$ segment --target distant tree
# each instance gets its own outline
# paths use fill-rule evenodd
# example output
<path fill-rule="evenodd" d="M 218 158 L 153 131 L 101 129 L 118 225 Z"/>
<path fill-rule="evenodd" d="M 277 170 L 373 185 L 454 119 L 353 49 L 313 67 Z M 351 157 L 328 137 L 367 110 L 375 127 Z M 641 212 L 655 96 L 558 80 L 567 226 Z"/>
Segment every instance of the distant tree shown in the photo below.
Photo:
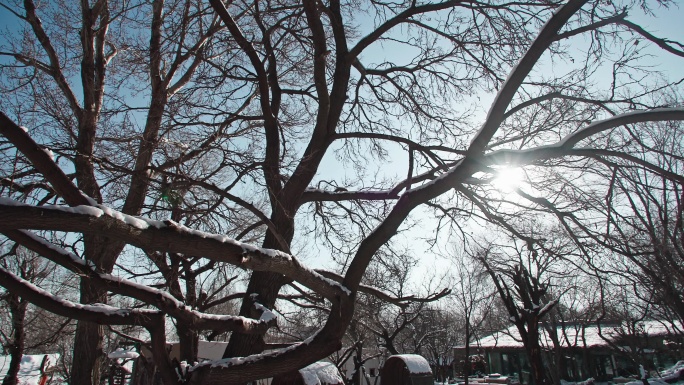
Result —
<path fill-rule="evenodd" d="M 21 26 L 0 43 L 2 163 L 0 229 L 8 238 L 61 265 L 81 280 L 79 305 L 47 293 L 0 268 L 0 286 L 52 312 L 78 319 L 71 380 L 80 385 L 98 384 L 103 358 L 103 325 L 139 325 L 148 331 L 155 362 L 165 383 L 238 384 L 291 371 L 323 358 L 340 348 L 371 261 L 386 256 L 394 259 L 405 243 L 418 248 L 428 235 L 435 243 L 447 228 L 463 239 L 476 226 L 488 221 L 541 252 L 543 243 L 530 228 L 530 216 L 554 217 L 581 248 L 605 248 L 584 230 L 606 231 L 607 225 L 594 220 L 612 184 L 613 169 L 636 169 L 680 184 L 684 178 L 663 165 L 681 161 L 677 151 L 655 148 L 633 133 L 658 133 L 658 124 L 680 125 L 684 116 L 676 78 L 668 79 L 652 69 L 645 54 L 684 56 L 679 42 L 655 36 L 630 20 L 631 14 L 652 4 L 578 0 L 563 2 L 352 2 L 304 0 L 300 3 L 196 1 L 191 0 L 112 2 L 106 0 L 38 4 L 29 0 L 3 5 Z M 143 278 L 114 269 L 137 257 L 157 254 L 200 258 L 192 269 L 220 262 L 244 269 L 248 279 L 238 314 L 219 316 L 194 309 L 162 288 L 153 287 Z M 297 290 L 324 298 L 325 322 L 301 344 L 264 354 L 277 302 Z M 187 322 L 196 333 L 231 332 L 225 359 L 254 355 L 219 365 L 200 364 L 178 375 L 166 350 L 166 317 Z M 497 187 L 496 177 L 506 166 L 523 168 L 534 189 L 521 188 L 510 196 Z M 33 231 L 65 233 L 78 243 L 71 249 L 57 247 Z M 341 262 L 338 275 L 316 269 L 319 255 Z M 122 308 L 103 306 L 111 295 L 129 299 Z M 184 211 L 179 223 L 172 218 L 174 209 Z M 479 106 L 486 96 L 493 96 L 490 106 Z M 561 63 L 550 71 L 542 63 Z"/>
<path fill-rule="evenodd" d="M 684 325 L 684 244 L 683 192 L 681 183 L 648 175 L 638 170 L 617 170 L 614 191 L 608 202 L 608 213 L 615 223 L 610 238 L 606 240 L 618 257 L 615 268 L 629 272 L 627 276 L 633 284 L 634 294 L 649 305 L 651 313 L 662 319 L 671 319 L 674 324 Z M 678 126 L 661 127 L 664 135 L 677 135 L 683 128 Z M 675 163 L 662 165 L 670 172 L 682 175 L 681 165 Z M 668 145 L 660 141 L 656 145 L 660 148 Z M 616 202 L 624 202 L 619 208 Z M 649 186 L 648 190 L 642 187 Z"/>
<path fill-rule="evenodd" d="M 560 384 L 575 366 L 568 366 L 568 351 L 575 354 L 584 350 L 584 329 L 588 326 L 593 325 L 598 316 L 591 307 L 591 302 L 595 298 L 582 298 L 584 294 L 579 286 L 593 287 L 594 283 L 586 277 L 578 277 L 574 279 L 566 279 L 565 287 L 557 287 L 551 295 L 559 297 L 559 303 L 542 319 L 540 327 L 544 332 L 547 338 L 544 354 L 550 380 L 556 385 Z M 585 356 L 581 363 L 585 373 L 590 373 L 589 359 Z M 580 373 L 572 373 L 573 377 Z"/>
<path fill-rule="evenodd" d="M 436 363 L 445 349 L 450 351 L 450 339 L 444 338 L 449 325 L 436 307 L 451 291 L 447 289 L 433 290 L 434 286 L 443 284 L 442 279 L 432 275 L 422 283 L 423 290 L 410 289 L 410 276 L 416 261 L 408 255 L 401 255 L 394 258 L 379 258 L 368 270 L 364 280 L 363 293 L 357 302 L 354 318 L 347 333 L 345 350 L 337 361 L 343 363 L 350 358 L 354 364 L 353 374 L 350 383 L 358 385 L 371 383 L 365 363 L 373 359 L 383 359 L 383 355 L 408 354 L 423 354 L 431 362 Z M 421 291 L 426 293 L 422 295 L 414 294 Z"/>
<path fill-rule="evenodd" d="M 482 251 L 479 256 L 480 261 L 491 278 L 507 310 L 511 321 L 519 332 L 530 366 L 531 375 L 535 384 L 548 384 L 552 382 L 550 376 L 545 368 L 543 347 L 541 339 L 541 322 L 552 310 L 558 303 L 559 297 L 553 297 L 552 287 L 554 279 L 553 264 L 555 257 L 536 250 L 527 250 L 511 247 L 513 251 L 510 259 L 500 257 L 496 258 L 495 253 L 488 250 Z"/>
<path fill-rule="evenodd" d="M 443 382 L 452 374 L 453 349 L 460 337 L 456 322 L 458 321 L 457 314 L 454 310 L 449 308 L 447 300 L 439 303 L 429 306 L 421 312 L 421 325 L 425 335 L 421 340 L 421 344 L 417 352 L 426 358 L 433 368 L 433 376 L 435 380 Z"/>
<path fill-rule="evenodd" d="M 159 145 L 168 132 L 162 125 L 165 113 L 180 99 L 190 102 L 184 89 L 196 71 L 208 38 L 220 28 L 199 9 L 191 11 L 191 2 L 165 4 L 158 0 L 148 5 L 143 2 L 110 2 L 106 0 L 42 4 L 29 0 L 2 6 L 16 17 L 21 29 L 5 35 L 22 37 L 3 41 L 1 55 L 12 62 L 2 61 L 3 90 L 13 89 L 12 101 L 3 101 L 3 109 L 11 108 L 23 123 L 31 125 L 32 136 L 42 139 L 43 146 L 66 161 L 74 176 L 67 178 L 47 170 L 57 166 L 50 157 L 40 159 L 26 153 L 29 161 L 15 157 L 13 170 L 6 172 L 5 187 L 41 203 L 53 201 L 57 195 L 67 204 L 73 206 L 116 202 L 122 212 L 131 215 L 141 215 L 151 186 L 155 182 L 150 167 L 153 157 L 163 152 L 173 157 L 171 146 Z M 104 362 L 102 327 L 82 319 L 78 323 L 73 355 L 72 382 L 80 384 L 99 384 Z M 83 257 L 103 273 L 111 273 L 126 242 L 101 232 L 83 234 Z M 85 278 L 81 283 L 81 304 L 107 303 L 107 289 Z M 71 184 L 72 177 L 79 187 L 69 192 L 59 185 Z M 124 179 L 119 188 L 108 188 L 108 181 Z M 44 172 L 51 186 L 34 178 Z M 147 32 L 149 44 L 138 38 L 138 34 Z M 129 103 L 130 95 L 141 104 Z M 113 92 L 120 87 L 127 89 L 122 93 Z M 140 119 L 141 127 L 133 122 Z M 25 176 L 19 183 L 19 175 Z"/>
<path fill-rule="evenodd" d="M 473 352 L 471 343 L 476 341 L 492 329 L 486 330 L 485 323 L 490 318 L 496 318 L 495 313 L 496 308 L 493 304 L 494 300 L 499 297 L 487 276 L 487 272 L 482 263 L 468 255 L 454 256 L 455 286 L 453 291 L 454 311 L 462 316 L 463 334 L 464 357 L 465 361 L 463 369 L 464 383 L 468 385 L 470 375 L 473 375 L 470 358 Z"/>
<path fill-rule="evenodd" d="M 4 321 L 9 323 L 9 328 L 0 328 L 0 339 L 4 351 L 11 358 L 1 385 L 19 385 L 19 380 L 18 376 L 20 369 L 22 357 L 26 352 L 27 344 L 27 316 L 29 301 L 12 292 L 6 291 L 0 294 L 0 306 L 7 309 L 9 317 Z M 37 284 L 46 279 L 53 267 L 49 265 L 39 257 L 14 245 L 9 252 L 0 257 L 0 267 L 17 275 L 27 282 Z"/>
<path fill-rule="evenodd" d="M 201 258 L 195 256 L 181 255 L 174 253 L 152 253 L 147 256 L 153 263 L 154 267 L 153 271 L 158 271 L 161 276 L 160 282 L 154 287 L 165 289 L 178 301 L 191 309 L 205 313 L 211 313 L 215 312 L 214 308 L 231 301 L 242 297 L 244 293 L 230 291 L 237 277 L 225 266 L 214 261 L 205 261 Z M 180 355 L 179 360 L 188 362 L 196 362 L 201 331 L 193 327 L 192 320 L 184 318 L 176 318 L 175 326 L 178 339 Z M 211 329 L 212 337 L 226 331 L 220 328 Z"/>

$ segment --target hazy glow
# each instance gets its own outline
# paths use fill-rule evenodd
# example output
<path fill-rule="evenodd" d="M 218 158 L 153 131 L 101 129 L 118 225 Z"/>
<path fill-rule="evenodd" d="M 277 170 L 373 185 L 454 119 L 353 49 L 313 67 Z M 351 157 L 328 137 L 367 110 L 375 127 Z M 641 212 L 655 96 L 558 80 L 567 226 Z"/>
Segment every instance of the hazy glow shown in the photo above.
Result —
<path fill-rule="evenodd" d="M 522 182 L 524 178 L 524 173 L 522 168 L 516 167 L 511 167 L 505 166 L 497 169 L 492 183 L 494 187 L 503 192 L 510 192 L 519 187 Z"/>

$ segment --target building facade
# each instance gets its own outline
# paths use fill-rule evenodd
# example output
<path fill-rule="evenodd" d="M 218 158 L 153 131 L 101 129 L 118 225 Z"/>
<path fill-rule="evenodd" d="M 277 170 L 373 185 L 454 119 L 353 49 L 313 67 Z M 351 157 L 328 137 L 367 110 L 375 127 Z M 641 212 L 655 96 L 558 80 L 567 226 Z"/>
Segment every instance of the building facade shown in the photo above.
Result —
<path fill-rule="evenodd" d="M 682 327 L 658 321 L 644 321 L 627 328 L 624 324 L 605 324 L 598 326 L 594 324 L 566 323 L 550 330 L 540 325 L 540 343 L 545 352 L 545 366 L 551 375 L 567 381 L 581 381 L 592 378 L 598 381 L 606 381 L 619 377 L 629 377 L 639 374 L 639 364 L 643 364 L 648 371 L 657 371 L 671 365 L 684 358 L 682 346 Z M 481 355 L 484 359 L 487 373 L 497 373 L 510 378 L 513 383 L 531 384 L 530 368 L 522 341 L 516 327 L 512 326 L 506 330 L 494 333 L 471 344 L 470 349 L 472 354 Z M 455 358 L 463 360 L 465 346 L 454 347 Z"/>

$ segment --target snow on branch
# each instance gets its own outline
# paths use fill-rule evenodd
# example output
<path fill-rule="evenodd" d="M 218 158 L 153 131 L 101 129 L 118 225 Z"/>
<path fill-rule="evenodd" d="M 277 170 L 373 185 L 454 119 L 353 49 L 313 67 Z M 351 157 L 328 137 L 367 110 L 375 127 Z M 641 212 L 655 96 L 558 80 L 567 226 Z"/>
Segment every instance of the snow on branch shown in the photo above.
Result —
<path fill-rule="evenodd" d="M 32 164 L 45 178 L 59 195 L 71 206 L 94 204 L 93 200 L 78 189 L 68 177 L 64 173 L 47 152 L 31 138 L 26 130 L 16 124 L 3 113 L 0 111 L 0 133 L 4 136 L 21 152 L 29 159 Z"/>
<path fill-rule="evenodd" d="M 553 299 L 555 300 L 552 300 L 547 303 L 537 311 L 538 317 L 541 318 L 553 309 L 554 306 L 558 304 L 558 299 Z"/>
<path fill-rule="evenodd" d="M 258 333 L 267 329 L 275 318 L 255 320 L 240 316 L 207 314 L 194 310 L 175 298 L 168 292 L 143 285 L 116 276 L 96 272 L 91 264 L 87 265 L 85 261 L 74 254 L 52 244 L 30 232 L 19 230 L 11 230 L 3 232 L 7 237 L 29 249 L 81 276 L 86 277 L 113 293 L 130 297 L 157 308 L 168 315 L 192 325 L 196 330 L 239 331 L 243 333 Z"/>
<path fill-rule="evenodd" d="M 150 325 L 154 321 L 163 315 L 158 311 L 116 308 L 105 304 L 93 304 L 87 305 L 75 303 L 62 299 L 0 267 L 0 284 L 10 292 L 18 295 L 32 303 L 53 313 L 70 318 L 94 322 L 99 324 L 116 325 Z"/>
<path fill-rule="evenodd" d="M 261 316 L 260 317 L 260 321 L 266 322 L 270 322 L 276 320 L 276 316 L 274 312 L 261 304 L 255 301 L 254 305 L 258 310 L 262 312 Z"/>
<path fill-rule="evenodd" d="M 574 147 L 580 141 L 606 130 L 623 125 L 653 121 L 684 120 L 684 108 L 659 108 L 650 110 L 630 112 L 614 116 L 598 121 L 592 123 L 578 131 L 567 136 L 558 143 L 558 147 L 570 148 Z"/>
<path fill-rule="evenodd" d="M 192 372 L 202 368 L 226 368 L 251 364 L 271 358 L 275 358 L 289 352 L 291 353 L 302 348 L 306 347 L 311 344 L 320 331 L 316 331 L 315 333 L 303 341 L 294 343 L 291 345 L 274 351 L 242 357 L 225 358 L 218 360 L 210 360 L 199 363 L 190 368 L 188 372 Z"/>
<path fill-rule="evenodd" d="M 238 267 L 259 271 L 271 271 L 283 274 L 331 300 L 348 295 L 339 285 L 334 285 L 321 275 L 305 267 L 293 256 L 277 250 L 262 248 L 240 242 L 224 235 L 213 234 L 191 229 L 172 221 L 156 221 L 127 215 L 101 205 L 69 207 L 59 206 L 32 206 L 7 198 L 0 198 L 0 231 L 22 229 L 49 230 L 95 234 L 103 234 L 143 249 L 152 250 L 160 250 L 184 254 L 199 255 L 212 260 L 228 263 Z"/>

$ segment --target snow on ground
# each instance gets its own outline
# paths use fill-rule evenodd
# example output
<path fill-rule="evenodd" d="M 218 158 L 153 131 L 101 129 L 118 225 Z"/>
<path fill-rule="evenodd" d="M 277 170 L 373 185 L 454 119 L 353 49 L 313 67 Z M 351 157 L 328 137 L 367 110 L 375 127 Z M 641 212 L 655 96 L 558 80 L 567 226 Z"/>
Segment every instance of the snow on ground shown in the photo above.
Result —
<path fill-rule="evenodd" d="M 648 380 L 650 385 L 684 385 L 684 380 L 680 380 L 676 382 L 670 383 L 666 382 L 659 378 L 652 378 Z M 625 383 L 620 383 L 620 385 L 643 385 L 643 381 L 637 380 L 639 381 L 632 381 Z M 581 384 L 586 383 L 586 381 L 578 382 L 576 383 L 572 382 L 562 381 L 562 385 L 577 385 Z M 593 385 L 612 385 L 617 384 L 614 382 L 594 382 Z M 451 385 L 455 384 L 447 381 L 443 382 L 435 381 L 433 385 Z"/>
<path fill-rule="evenodd" d="M 684 385 L 684 360 L 681 360 L 671 367 L 666 369 L 655 375 L 651 374 L 651 378 L 647 378 L 650 385 Z M 616 377 L 610 382 L 595 382 L 593 378 L 588 379 L 580 382 L 570 382 L 561 380 L 561 385 L 612 385 L 616 384 L 625 385 L 642 385 L 644 384 L 642 380 L 633 378 L 630 379 L 621 377 Z M 447 385 L 455 383 L 463 383 L 463 379 L 456 379 L 456 382 L 441 382 L 435 381 L 433 385 Z M 474 382 L 470 382 L 473 384 L 478 384 Z"/>
<path fill-rule="evenodd" d="M 669 368 L 659 373 L 661 377 L 664 381 L 670 382 L 676 380 L 679 382 L 684 382 L 684 360 L 679 360 L 676 364 Z"/>
<path fill-rule="evenodd" d="M 23 355 L 18 376 L 20 385 L 38 385 L 41 375 L 41 367 L 44 357 L 47 357 L 46 370 L 53 366 L 54 366 L 59 358 L 59 353 L 40 355 Z M 11 356 L 0 356 L 0 382 L 4 379 L 7 373 L 11 359 Z"/>
<path fill-rule="evenodd" d="M 667 382 L 665 381 L 661 378 L 649 378 L 647 382 L 651 385 L 684 385 L 684 379 L 681 379 L 675 382 Z M 643 385 L 643 381 L 639 380 L 634 380 L 636 381 L 631 381 L 624 384 L 625 385 Z M 603 385 L 608 383 L 596 383 L 596 385 Z"/>

